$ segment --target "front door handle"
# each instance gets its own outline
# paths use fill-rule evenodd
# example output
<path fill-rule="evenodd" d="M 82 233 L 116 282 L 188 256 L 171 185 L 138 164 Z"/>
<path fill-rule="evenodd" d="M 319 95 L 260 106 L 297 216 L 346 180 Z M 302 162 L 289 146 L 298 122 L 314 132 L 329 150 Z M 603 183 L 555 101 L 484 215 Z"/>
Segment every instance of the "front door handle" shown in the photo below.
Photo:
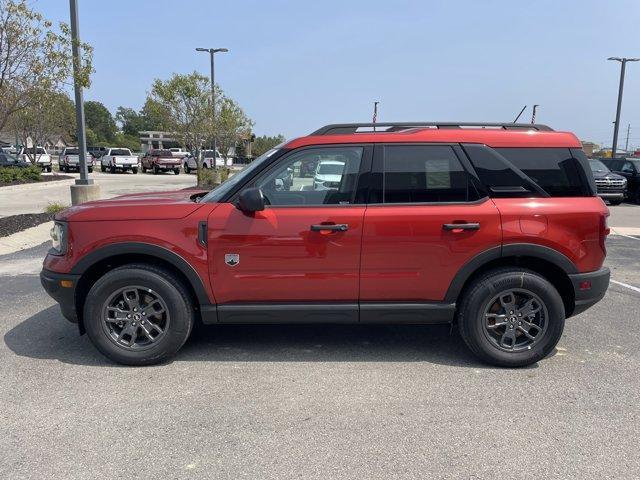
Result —
<path fill-rule="evenodd" d="M 450 224 L 446 223 L 448 224 L 443 224 L 443 229 L 448 231 L 465 230 L 479 230 L 480 228 L 480 224 L 478 223 L 454 223 Z"/>
<path fill-rule="evenodd" d="M 344 232 L 348 230 L 348 224 L 320 224 L 318 225 L 311 225 L 310 230 L 315 232 L 326 231 L 335 231 Z"/>

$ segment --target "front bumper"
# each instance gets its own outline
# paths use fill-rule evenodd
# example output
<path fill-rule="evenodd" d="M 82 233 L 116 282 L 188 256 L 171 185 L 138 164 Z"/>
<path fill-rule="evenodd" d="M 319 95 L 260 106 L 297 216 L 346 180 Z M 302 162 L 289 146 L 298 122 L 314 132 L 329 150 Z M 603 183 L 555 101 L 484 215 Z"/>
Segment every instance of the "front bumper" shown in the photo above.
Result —
<path fill-rule="evenodd" d="M 574 288 L 575 298 L 575 307 L 572 316 L 583 312 L 601 300 L 604 296 L 609 285 L 610 275 L 610 271 L 608 267 L 604 267 L 599 270 L 592 272 L 568 275 Z"/>
<path fill-rule="evenodd" d="M 40 274 L 41 283 L 44 289 L 60 306 L 63 316 L 71 322 L 78 323 L 78 317 L 75 302 L 75 294 L 78 280 L 80 279 L 80 275 L 68 274 L 63 274 L 43 269 Z M 63 281 L 70 282 L 70 286 L 63 286 Z"/>
<path fill-rule="evenodd" d="M 621 191 L 617 192 L 598 192 L 597 195 L 602 198 L 605 199 L 624 199 L 625 193 L 624 191 Z"/>

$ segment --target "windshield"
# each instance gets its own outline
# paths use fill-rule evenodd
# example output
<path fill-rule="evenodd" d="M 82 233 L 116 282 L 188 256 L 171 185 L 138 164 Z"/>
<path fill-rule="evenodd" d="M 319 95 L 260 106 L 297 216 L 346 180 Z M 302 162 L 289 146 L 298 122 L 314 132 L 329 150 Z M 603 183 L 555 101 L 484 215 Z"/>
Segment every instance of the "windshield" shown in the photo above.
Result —
<path fill-rule="evenodd" d="M 113 149 L 110 151 L 110 155 L 115 156 L 131 156 L 131 154 L 130 150 L 126 149 Z"/>
<path fill-rule="evenodd" d="M 334 175 L 342 175 L 344 168 L 344 164 L 328 163 L 321 163 L 318 170 L 317 174 Z"/>
<path fill-rule="evenodd" d="M 590 165 L 592 172 L 597 173 L 606 173 L 610 171 L 601 161 L 597 160 L 589 160 Z"/>
<path fill-rule="evenodd" d="M 281 144 L 266 152 L 247 165 L 240 171 L 234 175 L 217 187 L 208 193 L 202 198 L 201 202 L 218 202 L 229 192 L 236 186 L 243 183 L 252 176 L 253 172 L 259 168 L 267 159 L 280 150 Z"/>

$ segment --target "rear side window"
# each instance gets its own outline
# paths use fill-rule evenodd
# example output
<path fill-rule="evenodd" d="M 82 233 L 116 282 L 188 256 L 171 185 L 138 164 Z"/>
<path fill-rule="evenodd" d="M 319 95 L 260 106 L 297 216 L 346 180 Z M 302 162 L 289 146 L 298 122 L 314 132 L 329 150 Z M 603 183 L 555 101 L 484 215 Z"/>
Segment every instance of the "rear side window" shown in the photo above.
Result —
<path fill-rule="evenodd" d="M 534 181 L 552 197 L 568 197 L 590 195 L 588 188 L 585 184 L 585 176 L 577 160 L 573 158 L 568 148 L 496 148 L 495 150 Z"/>
<path fill-rule="evenodd" d="M 480 196 L 468 172 L 464 169 L 452 148 L 448 146 L 404 145 L 389 145 L 384 147 L 383 162 L 383 203 L 422 203 L 445 202 L 465 202 L 478 200 Z"/>

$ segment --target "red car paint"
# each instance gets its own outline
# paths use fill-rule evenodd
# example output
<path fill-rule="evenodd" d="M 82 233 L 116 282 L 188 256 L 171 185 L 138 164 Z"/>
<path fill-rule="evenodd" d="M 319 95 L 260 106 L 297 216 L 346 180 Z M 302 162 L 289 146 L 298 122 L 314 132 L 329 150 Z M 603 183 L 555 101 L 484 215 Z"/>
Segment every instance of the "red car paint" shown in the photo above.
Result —
<path fill-rule="evenodd" d="M 600 198 L 487 198 L 473 204 L 457 205 L 327 205 L 316 207 L 271 207 L 249 216 L 231 203 L 194 203 L 191 191 L 128 195 L 69 208 L 57 216 L 58 221 L 68 222 L 68 251 L 63 255 L 47 255 L 43 267 L 50 272 L 69 273 L 87 255 L 106 246 L 129 242 L 155 245 L 178 255 L 193 269 L 204 286 L 210 304 L 273 302 L 443 301 L 456 275 L 466 263 L 482 252 L 512 244 L 526 243 L 540 245 L 561 253 L 575 265 L 576 272 L 593 272 L 602 266 L 605 255 L 603 238 L 606 233 L 604 223 L 608 210 Z M 309 145 L 387 143 L 477 143 L 495 147 L 547 147 L 580 148 L 579 140 L 571 133 L 514 131 L 475 129 L 416 129 L 400 133 L 368 133 L 303 137 L 289 142 L 283 147 L 291 150 Z M 350 229 L 345 232 L 311 232 L 308 226 L 322 223 L 347 223 Z M 443 223 L 476 222 L 482 225 L 480 231 L 442 230 Z M 240 262 L 231 268 L 225 263 L 224 256 L 229 253 L 239 254 Z M 198 240 L 199 224 L 207 224 L 206 247 Z"/>

